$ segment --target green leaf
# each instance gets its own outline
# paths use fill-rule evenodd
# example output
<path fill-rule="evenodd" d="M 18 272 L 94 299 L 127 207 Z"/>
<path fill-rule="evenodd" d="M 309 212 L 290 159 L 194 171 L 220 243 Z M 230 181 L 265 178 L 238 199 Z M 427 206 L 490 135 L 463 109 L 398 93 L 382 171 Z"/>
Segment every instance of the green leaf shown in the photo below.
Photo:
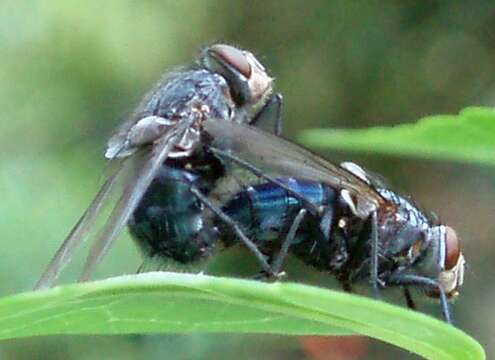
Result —
<path fill-rule="evenodd" d="M 354 130 L 328 129 L 315 129 L 303 131 L 300 140 L 311 147 L 326 149 L 339 149 L 355 151 L 362 151 L 394 155 L 415 156 L 434 159 L 454 160 L 482 164 L 495 165 L 495 110 L 491 108 L 471 107 L 461 111 L 459 115 L 441 115 L 426 117 L 413 124 L 405 124 L 392 127 L 376 127 Z"/>
<path fill-rule="evenodd" d="M 355 295 L 292 283 L 265 283 L 254 281 L 189 274 L 182 274 L 161 272 L 118 277 L 100 281 L 60 287 L 50 290 L 26 293 L 0 299 L 0 339 L 57 334 L 118 334 L 141 333 L 180 333 L 201 332 L 270 333 L 294 335 L 326 334 L 330 335 L 361 334 L 385 341 L 430 359 L 485 359 L 484 351 L 476 341 L 461 331 L 441 321 L 417 312 Z"/>

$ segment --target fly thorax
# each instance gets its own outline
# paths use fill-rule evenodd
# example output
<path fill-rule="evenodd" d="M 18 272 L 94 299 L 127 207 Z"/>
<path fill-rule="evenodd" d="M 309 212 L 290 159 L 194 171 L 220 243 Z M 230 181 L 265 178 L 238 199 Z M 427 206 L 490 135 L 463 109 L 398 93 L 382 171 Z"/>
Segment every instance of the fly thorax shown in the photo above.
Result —
<path fill-rule="evenodd" d="M 401 215 L 400 211 L 379 211 L 378 216 L 378 235 L 379 271 L 387 271 L 416 274 L 418 273 L 413 267 L 422 257 L 427 246 L 427 234 L 428 224 L 424 223 L 415 223 L 408 218 Z"/>
<path fill-rule="evenodd" d="M 393 192 L 386 189 L 379 189 L 381 195 L 389 201 L 392 205 L 388 207 L 381 207 L 378 209 L 379 241 L 386 254 L 401 264 L 406 264 L 414 262 L 420 249 L 425 246 L 427 238 L 427 232 L 429 228 L 429 222 L 425 215 L 407 200 Z"/>

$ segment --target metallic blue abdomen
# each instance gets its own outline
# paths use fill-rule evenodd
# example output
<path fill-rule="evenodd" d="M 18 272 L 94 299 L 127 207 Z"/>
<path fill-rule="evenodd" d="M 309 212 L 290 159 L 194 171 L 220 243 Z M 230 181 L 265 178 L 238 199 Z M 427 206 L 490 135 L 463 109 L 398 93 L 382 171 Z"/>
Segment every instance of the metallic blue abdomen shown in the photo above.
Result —
<path fill-rule="evenodd" d="M 237 194 L 223 206 L 223 210 L 234 220 L 242 226 L 247 236 L 254 240 L 261 248 L 281 245 L 278 240 L 285 235 L 295 216 L 302 208 L 302 202 L 284 189 L 270 182 L 251 186 Z M 315 205 L 333 206 L 336 198 L 335 191 L 331 188 L 318 183 L 290 178 L 281 178 L 280 181 Z M 294 244 L 297 253 L 298 244 L 308 241 L 313 241 L 322 237 L 318 221 L 308 215 L 300 229 Z M 223 236 L 227 244 L 237 241 L 234 236 Z M 221 233 L 228 233 L 228 229 L 222 228 Z"/>

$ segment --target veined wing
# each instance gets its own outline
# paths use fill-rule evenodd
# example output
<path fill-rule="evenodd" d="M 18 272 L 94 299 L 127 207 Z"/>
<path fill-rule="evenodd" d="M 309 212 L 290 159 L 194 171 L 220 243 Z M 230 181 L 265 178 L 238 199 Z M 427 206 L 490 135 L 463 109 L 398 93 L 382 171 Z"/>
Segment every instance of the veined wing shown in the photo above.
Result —
<path fill-rule="evenodd" d="M 110 198 L 110 195 L 117 185 L 119 177 L 123 172 L 124 166 L 124 162 L 120 160 L 114 160 L 120 162 L 119 166 L 107 179 L 89 206 L 67 236 L 62 244 L 57 251 L 39 280 L 35 286 L 35 289 L 40 289 L 52 287 L 63 268 L 67 265 L 76 249 L 82 244 L 87 237 L 93 226 L 105 209 Z"/>
<path fill-rule="evenodd" d="M 63 269 L 68 263 L 76 250 L 89 236 L 95 225 L 113 200 L 112 194 L 123 185 L 123 192 L 113 209 L 103 228 L 98 232 L 97 239 L 90 252 L 81 278 L 88 278 L 97 264 L 104 256 L 127 222 L 160 166 L 173 148 L 181 139 L 183 134 L 187 129 L 189 122 L 185 120 L 184 124 L 171 129 L 160 139 L 154 147 L 145 147 L 129 158 L 110 160 L 120 164 L 105 182 L 90 205 L 70 232 L 52 259 L 36 285 L 34 289 L 40 289 L 52 287 Z"/>
<path fill-rule="evenodd" d="M 298 145 L 266 132 L 261 131 L 248 125 L 224 121 L 220 119 L 212 119 L 204 122 L 204 129 L 215 139 L 214 146 L 228 150 L 241 159 L 251 162 L 255 165 L 268 173 L 301 178 L 313 181 L 325 183 L 334 188 L 347 190 L 358 198 L 364 214 L 386 202 L 377 191 L 363 180 L 344 168 L 333 164 L 319 157 Z"/>
<path fill-rule="evenodd" d="M 105 225 L 98 234 L 95 242 L 92 247 L 88 256 L 81 276 L 79 281 L 85 281 L 89 279 L 94 269 L 106 254 L 115 240 L 127 223 L 162 164 L 174 148 L 182 139 L 189 126 L 191 125 L 189 121 L 184 121 L 168 131 L 151 147 L 151 151 L 147 148 L 139 150 L 133 157 L 135 167 L 133 175 L 125 186 L 123 192 Z"/>

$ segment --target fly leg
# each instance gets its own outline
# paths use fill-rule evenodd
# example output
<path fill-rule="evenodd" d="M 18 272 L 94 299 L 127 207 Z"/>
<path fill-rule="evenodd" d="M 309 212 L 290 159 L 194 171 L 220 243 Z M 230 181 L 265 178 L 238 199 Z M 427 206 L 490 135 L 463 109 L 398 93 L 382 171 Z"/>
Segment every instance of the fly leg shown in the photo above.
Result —
<path fill-rule="evenodd" d="M 438 292 L 442 310 L 443 317 L 448 324 L 453 324 L 452 314 L 451 313 L 448 302 L 447 297 L 444 290 L 440 284 L 435 280 L 425 277 L 416 275 L 406 274 L 396 274 L 391 276 L 388 280 L 390 285 L 397 286 L 419 286 L 431 289 Z"/>
<path fill-rule="evenodd" d="M 274 259 L 272 263 L 272 268 L 275 273 L 279 273 L 281 270 L 286 259 L 288 255 L 289 249 L 302 222 L 308 211 L 303 208 L 298 213 L 294 219 L 284 240 L 282 244 L 281 248 L 279 252 Z"/>
<path fill-rule="evenodd" d="M 379 299 L 380 295 L 379 283 L 378 272 L 378 248 L 379 244 L 378 237 L 378 228 L 377 215 L 376 211 L 373 211 L 371 219 L 372 223 L 371 224 L 371 236 L 370 271 L 370 280 L 374 297 Z"/>
<path fill-rule="evenodd" d="M 352 287 L 350 282 L 347 278 L 343 278 L 343 277 L 339 279 L 338 279 L 342 287 L 345 292 L 352 293 Z"/>
<path fill-rule="evenodd" d="M 190 190 L 193 195 L 202 203 L 208 208 L 221 220 L 233 230 L 239 238 L 244 244 L 253 254 L 256 258 L 260 264 L 263 270 L 268 274 L 273 277 L 277 277 L 279 275 L 274 272 L 272 268 L 268 262 L 265 255 L 261 252 L 253 241 L 246 236 L 238 224 L 233 220 L 220 208 L 214 204 L 195 186 L 191 186 Z"/>
<path fill-rule="evenodd" d="M 161 266 L 163 266 L 163 259 L 157 254 L 153 254 L 148 257 L 146 257 L 138 268 L 136 272 L 138 274 L 150 272 L 155 271 L 160 271 Z"/>
<path fill-rule="evenodd" d="M 413 310 L 416 310 L 417 308 L 415 303 L 412 297 L 412 295 L 408 287 L 404 287 L 403 292 L 405 300 L 408 307 L 409 308 Z"/>
<path fill-rule="evenodd" d="M 285 272 L 282 271 L 282 268 L 287 257 L 289 252 L 290 247 L 300 226 L 300 225 L 307 213 L 307 209 L 301 209 L 296 216 L 292 222 L 286 235 L 283 241 L 280 249 L 271 263 L 272 270 L 275 275 L 276 273 L 278 278 L 285 276 Z M 263 271 L 256 275 L 253 279 L 260 280 L 271 280 L 271 276 Z"/>
<path fill-rule="evenodd" d="M 256 115 L 252 121 L 251 120 L 251 124 L 258 127 L 261 125 L 266 124 L 273 120 L 275 121 L 274 126 L 274 134 L 278 136 L 282 134 L 282 112 L 281 114 L 282 102 L 283 102 L 281 94 L 277 93 L 270 97 L 270 98 L 262 108 Z"/>

